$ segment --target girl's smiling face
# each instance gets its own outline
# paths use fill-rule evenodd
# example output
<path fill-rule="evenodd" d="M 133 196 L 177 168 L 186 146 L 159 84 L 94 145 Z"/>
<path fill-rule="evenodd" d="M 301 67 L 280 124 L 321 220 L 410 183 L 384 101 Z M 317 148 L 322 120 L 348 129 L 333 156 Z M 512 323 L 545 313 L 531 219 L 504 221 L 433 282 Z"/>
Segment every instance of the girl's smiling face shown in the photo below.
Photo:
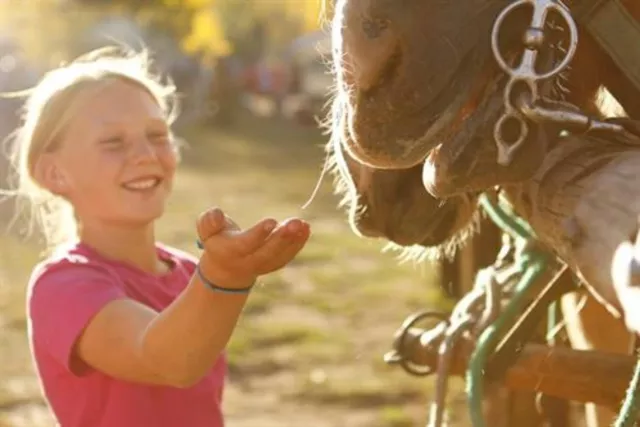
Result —
<path fill-rule="evenodd" d="M 123 79 L 115 78 L 99 84 L 96 90 L 90 89 L 80 94 L 75 112 L 66 125 L 60 140 L 53 151 L 44 155 L 41 168 L 45 184 L 51 191 L 65 197 L 73 206 L 80 224 L 136 226 L 146 226 L 162 215 L 167 197 L 170 193 L 177 163 L 177 150 L 171 138 L 169 127 L 161 108 L 151 94 L 141 86 Z"/>

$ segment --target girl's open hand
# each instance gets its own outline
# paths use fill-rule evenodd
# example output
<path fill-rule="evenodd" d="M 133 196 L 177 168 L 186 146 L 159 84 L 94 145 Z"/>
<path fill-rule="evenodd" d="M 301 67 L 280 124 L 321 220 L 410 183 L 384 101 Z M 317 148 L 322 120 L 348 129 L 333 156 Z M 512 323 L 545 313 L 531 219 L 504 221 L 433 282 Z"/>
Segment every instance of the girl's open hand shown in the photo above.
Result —
<path fill-rule="evenodd" d="M 310 235 L 309 223 L 297 218 L 289 219 L 279 224 L 276 220 L 269 218 L 261 220 L 248 229 L 243 230 L 217 207 L 202 213 L 197 222 L 198 234 L 205 250 L 201 258 L 200 268 L 205 277 L 219 286 L 233 288 L 243 288 L 251 285 L 257 277 L 280 269 L 292 260 L 304 246 Z"/>

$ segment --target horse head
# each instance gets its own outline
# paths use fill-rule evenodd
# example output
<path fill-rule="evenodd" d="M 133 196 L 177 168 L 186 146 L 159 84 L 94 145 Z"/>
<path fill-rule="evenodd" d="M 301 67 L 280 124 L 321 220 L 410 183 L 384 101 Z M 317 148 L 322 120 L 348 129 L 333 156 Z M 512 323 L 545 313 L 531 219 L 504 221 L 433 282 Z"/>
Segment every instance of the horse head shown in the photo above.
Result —
<path fill-rule="evenodd" d="M 332 23 L 333 66 L 336 78 L 336 101 L 344 104 L 341 119 L 334 122 L 333 130 L 350 156 L 368 167 L 385 170 L 421 168 L 424 185 L 433 196 L 440 197 L 485 190 L 495 186 L 528 180 L 539 168 L 559 129 L 533 125 L 525 143 L 517 150 L 508 167 L 498 163 L 498 150 L 494 136 L 494 126 L 504 111 L 505 99 L 504 90 L 510 78 L 496 61 L 492 47 L 492 32 L 497 18 L 509 3 L 502 0 L 470 0 L 462 2 L 434 0 L 336 0 Z M 602 83 L 597 76 L 611 64 L 594 54 L 586 43 L 587 51 L 578 49 L 571 63 L 573 71 L 580 74 L 580 79 L 569 79 L 564 71 L 545 82 L 544 94 L 570 102 L 594 114 L 594 93 Z M 531 9 L 522 8 L 511 13 L 502 22 L 496 47 L 507 62 L 515 68 L 522 57 L 524 32 L 531 23 Z M 567 21 L 557 17 L 547 19 L 542 59 L 548 65 L 566 50 Z M 505 134 L 517 135 L 518 127 L 505 126 Z M 581 32 L 581 40 L 590 38 Z"/>

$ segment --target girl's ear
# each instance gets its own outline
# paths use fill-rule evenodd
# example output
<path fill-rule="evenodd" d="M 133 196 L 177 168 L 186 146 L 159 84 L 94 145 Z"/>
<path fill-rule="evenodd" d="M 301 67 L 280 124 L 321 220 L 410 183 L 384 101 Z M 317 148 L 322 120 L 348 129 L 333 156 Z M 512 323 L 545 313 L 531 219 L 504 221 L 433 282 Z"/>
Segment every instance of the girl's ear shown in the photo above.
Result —
<path fill-rule="evenodd" d="M 55 195 L 64 196 L 68 190 L 68 182 L 63 171 L 58 163 L 54 153 L 43 153 L 36 163 L 34 170 L 35 180 L 42 186 Z"/>

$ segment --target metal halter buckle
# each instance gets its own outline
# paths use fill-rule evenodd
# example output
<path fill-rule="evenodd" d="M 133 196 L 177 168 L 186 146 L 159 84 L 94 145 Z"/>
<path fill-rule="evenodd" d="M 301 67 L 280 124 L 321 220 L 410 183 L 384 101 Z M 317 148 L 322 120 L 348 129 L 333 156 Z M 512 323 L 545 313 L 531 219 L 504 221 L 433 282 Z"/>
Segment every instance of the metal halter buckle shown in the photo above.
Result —
<path fill-rule="evenodd" d="M 492 30 L 491 39 L 492 52 L 498 64 L 510 77 L 504 91 L 504 99 L 505 111 L 495 124 L 494 135 L 498 150 L 498 164 L 505 166 L 511 162 L 516 151 L 524 142 L 529 132 L 529 125 L 520 107 L 513 104 L 515 87 L 520 84 L 524 84 L 529 92 L 527 102 L 531 105 L 535 105 L 539 98 L 539 81 L 555 77 L 567 67 L 575 54 L 578 43 L 578 33 L 576 24 L 566 6 L 557 0 L 518 0 L 505 8 L 497 17 Z M 499 49 L 499 34 L 505 20 L 509 14 L 521 8 L 532 8 L 532 17 L 523 39 L 525 50 L 519 65 L 514 68 L 507 63 Z M 545 40 L 545 35 L 544 31 L 550 11 L 555 11 L 564 20 L 569 31 L 569 45 L 563 59 L 549 71 L 541 73 L 536 71 L 536 63 L 539 52 Z M 509 120 L 515 120 L 519 126 L 519 135 L 515 141 L 509 142 L 505 139 L 504 128 Z"/>

